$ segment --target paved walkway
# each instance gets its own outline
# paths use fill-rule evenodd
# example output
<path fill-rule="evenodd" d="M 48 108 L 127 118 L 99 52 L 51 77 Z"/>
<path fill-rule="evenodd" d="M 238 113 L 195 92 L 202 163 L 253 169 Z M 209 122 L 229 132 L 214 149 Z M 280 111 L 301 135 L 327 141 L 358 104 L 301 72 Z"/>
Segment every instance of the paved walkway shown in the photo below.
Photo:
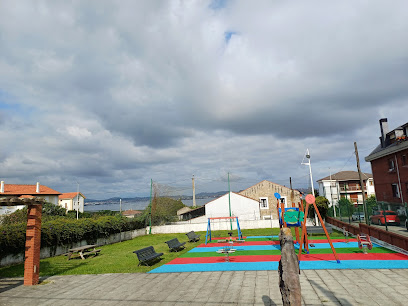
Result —
<path fill-rule="evenodd" d="M 204 272 L 184 273 L 150 274 L 139 273 L 63 276 L 55 276 L 42 279 L 42 284 L 35 286 L 27 287 L 22 285 L 22 278 L 10 279 L 0 279 L 0 305 L 121 305 L 282 305 L 278 284 L 279 279 L 277 271 L 233 271 L 231 272 Z M 303 305 L 408 305 L 408 270 L 303 270 L 300 275 Z"/>

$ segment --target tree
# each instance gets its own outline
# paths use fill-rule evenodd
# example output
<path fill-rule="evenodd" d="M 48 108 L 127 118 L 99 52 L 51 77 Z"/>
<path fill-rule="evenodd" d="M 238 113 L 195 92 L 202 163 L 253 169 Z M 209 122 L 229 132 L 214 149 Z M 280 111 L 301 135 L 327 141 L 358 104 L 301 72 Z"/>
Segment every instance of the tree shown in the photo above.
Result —
<path fill-rule="evenodd" d="M 322 196 L 318 196 L 315 198 L 315 202 L 321 216 L 323 220 L 327 217 L 329 208 L 329 200 L 326 198 Z M 315 212 L 314 207 L 313 205 L 309 205 L 308 217 L 313 218 L 315 217 Z"/>
<path fill-rule="evenodd" d="M 152 206 L 151 210 L 152 218 L 152 224 L 157 225 L 169 222 L 175 221 L 177 218 L 177 211 L 183 207 L 185 207 L 181 200 L 175 200 L 171 198 L 167 197 L 154 197 L 152 201 Z M 148 218 L 150 211 L 150 206 L 148 206 L 145 211 L 144 216 Z"/>
<path fill-rule="evenodd" d="M 338 201 L 339 209 L 340 207 L 340 212 L 341 216 L 350 216 L 352 215 L 354 211 L 354 207 L 351 202 L 347 199 L 346 198 L 342 198 Z"/>
<path fill-rule="evenodd" d="M 366 202 L 367 211 L 368 215 L 372 215 L 373 214 L 373 210 L 378 210 L 378 204 L 374 195 L 371 195 L 370 197 L 366 199 L 365 204 Z"/>

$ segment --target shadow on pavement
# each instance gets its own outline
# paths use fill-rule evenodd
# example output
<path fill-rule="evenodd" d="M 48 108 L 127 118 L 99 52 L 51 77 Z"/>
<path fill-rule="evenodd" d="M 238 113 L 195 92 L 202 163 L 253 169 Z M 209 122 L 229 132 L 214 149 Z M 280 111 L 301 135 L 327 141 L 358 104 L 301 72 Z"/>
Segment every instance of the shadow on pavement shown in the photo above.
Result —
<path fill-rule="evenodd" d="M 0 293 L 5 292 L 12 289 L 23 285 L 24 282 L 23 279 L 1 279 L 0 277 Z"/>
<path fill-rule="evenodd" d="M 310 284 L 314 287 L 317 288 L 326 295 L 329 300 L 328 303 L 329 301 L 333 302 L 337 302 L 336 301 L 331 301 L 331 297 L 333 295 L 340 304 L 341 305 L 354 305 L 347 300 L 348 299 L 340 298 L 336 297 L 334 293 L 320 286 L 319 284 L 312 280 L 309 280 Z"/>
<path fill-rule="evenodd" d="M 269 296 L 263 295 L 262 298 L 262 300 L 265 306 L 273 306 L 277 305 L 277 304 L 273 302 Z"/>

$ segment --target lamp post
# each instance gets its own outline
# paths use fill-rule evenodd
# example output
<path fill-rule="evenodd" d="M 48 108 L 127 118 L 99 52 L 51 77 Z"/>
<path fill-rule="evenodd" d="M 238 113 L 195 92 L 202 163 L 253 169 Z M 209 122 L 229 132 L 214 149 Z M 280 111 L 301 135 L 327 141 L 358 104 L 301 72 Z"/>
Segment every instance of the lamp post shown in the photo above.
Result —
<path fill-rule="evenodd" d="M 309 167 L 310 180 L 311 180 L 312 195 L 315 196 L 313 181 L 312 174 L 311 163 L 310 158 L 310 154 L 308 149 L 306 150 L 306 154 L 305 156 L 308 161 L 307 163 L 302 162 L 301 164 L 304 165 L 308 165 Z M 316 225 L 318 225 L 318 221 L 317 214 L 315 211 L 315 221 Z"/>

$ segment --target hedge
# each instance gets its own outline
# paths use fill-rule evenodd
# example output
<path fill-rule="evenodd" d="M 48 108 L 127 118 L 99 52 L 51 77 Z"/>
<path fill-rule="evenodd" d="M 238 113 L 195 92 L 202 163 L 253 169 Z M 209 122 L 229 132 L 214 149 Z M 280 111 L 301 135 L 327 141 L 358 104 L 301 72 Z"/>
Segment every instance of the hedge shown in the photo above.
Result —
<path fill-rule="evenodd" d="M 55 246 L 69 244 L 83 240 L 87 240 L 90 243 L 95 242 L 97 238 L 107 237 L 112 234 L 132 230 L 139 229 L 144 227 L 144 221 L 141 221 L 120 216 L 102 216 L 97 218 L 70 219 L 63 217 L 57 217 L 52 220 L 43 222 L 41 228 L 41 246 Z M 0 225 L 0 257 L 11 254 L 16 254 L 24 252 L 25 247 L 26 229 L 26 222 L 22 223 Z"/>

